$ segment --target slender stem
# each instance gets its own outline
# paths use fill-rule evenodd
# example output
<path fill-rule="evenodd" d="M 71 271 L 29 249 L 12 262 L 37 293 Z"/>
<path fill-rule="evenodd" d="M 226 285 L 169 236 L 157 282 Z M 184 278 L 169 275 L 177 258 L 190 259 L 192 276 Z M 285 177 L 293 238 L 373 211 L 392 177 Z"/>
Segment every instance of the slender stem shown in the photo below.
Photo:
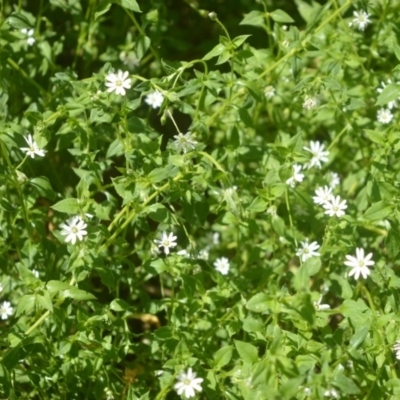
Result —
<path fill-rule="evenodd" d="M 286 205 L 289 217 L 289 221 L 292 231 L 293 238 L 297 249 L 298 246 L 297 239 L 296 240 L 295 234 L 293 222 L 292 218 L 290 205 L 288 193 L 288 189 L 286 189 L 285 197 L 286 199 Z"/>
<path fill-rule="evenodd" d="M 350 124 L 347 124 L 342 130 L 334 139 L 329 146 L 327 150 L 330 150 L 336 143 L 346 131 L 350 126 Z"/>
<path fill-rule="evenodd" d="M 179 129 L 179 128 L 176 123 L 170 111 L 168 109 L 167 112 L 175 127 L 178 133 L 178 134 L 182 132 Z"/>
<path fill-rule="evenodd" d="M 209 154 L 202 151 L 198 151 L 198 154 L 200 154 L 206 158 L 214 164 L 217 168 L 219 170 L 224 173 L 226 173 L 226 172 L 220 164 L 210 155 Z"/>

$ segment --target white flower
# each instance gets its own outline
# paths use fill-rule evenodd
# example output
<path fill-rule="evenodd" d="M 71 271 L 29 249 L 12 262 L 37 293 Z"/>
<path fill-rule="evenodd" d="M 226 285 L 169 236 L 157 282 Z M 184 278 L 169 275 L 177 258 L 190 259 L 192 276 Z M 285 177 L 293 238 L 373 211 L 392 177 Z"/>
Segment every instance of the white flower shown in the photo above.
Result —
<path fill-rule="evenodd" d="M 23 28 L 22 30 L 21 28 L 21 33 L 25 34 L 27 37 L 27 43 L 30 47 L 31 46 L 35 43 L 35 38 L 33 37 L 34 33 L 34 29 L 29 29 Z"/>
<path fill-rule="evenodd" d="M 175 138 L 174 145 L 177 152 L 182 152 L 185 154 L 189 151 L 193 150 L 198 142 L 194 140 L 193 141 L 193 136 L 191 132 L 187 132 L 185 135 L 181 133 L 178 134 L 173 137 Z"/>
<path fill-rule="evenodd" d="M 38 272 L 35 268 L 34 270 L 33 268 L 32 273 L 36 278 L 39 278 L 39 270 Z"/>
<path fill-rule="evenodd" d="M 321 304 L 322 299 L 322 295 L 321 295 L 318 301 L 313 303 L 316 310 L 319 311 L 325 311 L 330 309 L 330 305 L 328 304 Z"/>
<path fill-rule="evenodd" d="M 192 370 L 190 367 L 187 372 L 181 372 L 177 379 L 179 382 L 174 385 L 174 388 L 181 397 L 182 393 L 187 398 L 191 398 L 196 396 L 196 391 L 201 392 L 203 388 L 199 385 L 203 382 L 203 378 L 196 378 L 196 374 Z"/>
<path fill-rule="evenodd" d="M 371 260 L 372 256 L 372 252 L 365 256 L 363 248 L 356 248 L 356 257 L 350 255 L 346 255 L 347 262 L 345 260 L 344 264 L 352 269 L 348 275 L 353 276 L 357 281 L 361 274 L 364 279 L 366 279 L 370 273 L 369 266 L 376 264 Z"/>
<path fill-rule="evenodd" d="M 266 86 L 264 90 L 264 94 L 267 99 L 270 99 L 274 97 L 275 93 L 275 88 L 272 86 Z"/>
<path fill-rule="evenodd" d="M 388 84 L 392 84 L 392 83 L 391 79 L 388 79 L 387 82 L 387 84 L 385 82 L 381 82 L 381 86 L 383 87 L 378 87 L 377 90 L 378 93 L 382 93 L 382 92 L 386 86 Z M 398 106 L 397 101 L 398 100 L 391 100 L 387 105 L 389 109 L 392 109 Z M 398 82 L 397 83 L 398 85 Z"/>
<path fill-rule="evenodd" d="M 221 257 L 216 260 L 213 265 L 214 265 L 215 269 L 223 275 L 227 275 L 229 271 L 230 267 L 230 264 L 228 259 L 224 257 Z"/>
<path fill-rule="evenodd" d="M 359 11 L 360 12 L 354 11 L 353 13 L 354 17 L 352 21 L 349 24 L 350 27 L 354 25 L 358 30 L 364 31 L 367 26 L 371 21 L 369 19 L 369 14 L 367 13 L 363 10 Z"/>
<path fill-rule="evenodd" d="M 298 182 L 302 182 L 304 178 L 304 174 L 301 174 L 300 172 L 302 168 L 301 165 L 295 164 L 293 166 L 293 176 L 286 180 L 286 184 L 291 185 L 289 186 L 294 187 L 297 181 Z"/>
<path fill-rule="evenodd" d="M 313 198 L 314 203 L 317 204 L 322 205 L 326 203 L 331 199 L 332 195 L 332 188 L 328 186 L 324 186 L 323 188 L 317 188 L 315 192 L 315 196 Z"/>
<path fill-rule="evenodd" d="M 332 196 L 329 200 L 329 201 L 322 205 L 326 209 L 325 214 L 326 214 L 332 217 L 332 216 L 336 215 L 338 217 L 345 215 L 344 211 L 347 207 L 346 200 L 341 201 L 341 200 L 340 196 Z"/>
<path fill-rule="evenodd" d="M 75 216 L 59 226 L 62 228 L 61 235 L 66 236 L 65 241 L 66 243 L 70 242 L 73 246 L 77 240 L 82 241 L 83 237 L 87 235 L 87 231 L 85 229 L 87 228 L 87 224 L 82 220 L 80 216 Z"/>
<path fill-rule="evenodd" d="M 208 260 L 209 256 L 209 251 L 206 249 L 202 249 L 198 254 L 198 259 L 207 260 Z"/>
<path fill-rule="evenodd" d="M 3 290 L 3 287 L 1 283 L 0 284 L 0 292 L 4 291 Z"/>
<path fill-rule="evenodd" d="M 157 239 L 153 241 L 157 244 L 158 244 L 158 247 L 164 247 L 164 253 L 168 255 L 170 251 L 170 248 L 174 247 L 178 244 L 176 243 L 177 236 L 173 235 L 173 233 L 165 234 L 167 233 L 163 231 L 162 236 L 160 240 Z"/>
<path fill-rule="evenodd" d="M 106 81 L 108 81 L 104 84 L 108 87 L 107 91 L 111 93 L 111 92 L 115 91 L 116 94 L 124 96 L 126 94 L 126 90 L 124 89 L 130 89 L 131 87 L 131 80 L 132 79 L 128 78 L 129 72 L 127 71 L 123 72 L 119 69 L 117 74 L 113 73 L 109 73 L 106 77 Z"/>
<path fill-rule="evenodd" d="M 311 152 L 312 156 L 312 158 L 308 164 L 308 168 L 314 167 L 321 168 L 321 162 L 327 162 L 328 160 L 329 151 L 324 151 L 325 145 L 321 143 L 318 141 L 310 141 L 310 147 L 304 147 L 304 150 Z"/>
<path fill-rule="evenodd" d="M 0 316 L 2 320 L 4 320 L 8 319 L 8 317 L 12 315 L 13 311 L 13 309 L 10 302 L 6 301 L 4 301 L 0 306 Z"/>
<path fill-rule="evenodd" d="M 125 65 L 130 69 L 132 69 L 138 66 L 139 64 L 139 60 L 134 52 L 130 52 L 122 51 L 119 56 L 120 59 L 123 63 Z"/>
<path fill-rule="evenodd" d="M 379 109 L 377 113 L 377 118 L 379 122 L 383 124 L 387 124 L 391 122 L 393 118 L 393 115 L 389 109 Z"/>
<path fill-rule="evenodd" d="M 306 96 L 302 105 L 304 109 L 310 110 L 316 107 L 317 103 L 315 99 L 313 97 L 307 96 Z"/>
<path fill-rule="evenodd" d="M 339 399 L 340 397 L 339 393 L 334 389 L 333 388 L 328 390 L 327 389 L 324 393 L 324 396 L 327 397 L 332 397 L 336 399 Z"/>
<path fill-rule="evenodd" d="M 396 355 L 396 359 L 399 360 L 400 360 L 400 340 L 398 340 L 393 346 L 393 350 L 395 351 Z"/>
<path fill-rule="evenodd" d="M 145 102 L 154 109 L 158 108 L 162 105 L 164 98 L 163 94 L 157 90 L 147 95 L 145 99 Z"/>
<path fill-rule="evenodd" d="M 189 252 L 185 249 L 178 251 L 176 254 L 186 258 L 192 258 Z"/>
<path fill-rule="evenodd" d="M 45 151 L 39 148 L 39 147 L 33 138 L 31 134 L 29 134 L 28 137 L 24 137 L 24 138 L 27 143 L 29 147 L 24 147 L 19 149 L 24 152 L 29 156 L 34 159 L 35 155 L 42 157 L 46 156 L 45 155 Z"/>
<path fill-rule="evenodd" d="M 330 175 L 330 185 L 333 189 L 339 185 L 340 183 L 340 179 L 338 174 L 334 172 L 331 172 Z"/>
<path fill-rule="evenodd" d="M 309 244 L 308 239 L 300 243 L 302 247 L 298 249 L 297 248 L 296 255 L 301 258 L 302 262 L 304 262 L 308 259 L 314 256 L 320 256 L 320 254 L 315 250 L 318 250 L 320 246 L 319 247 L 318 243 L 315 241 Z"/>
<path fill-rule="evenodd" d="M 220 233 L 218 232 L 214 232 L 212 237 L 213 245 L 219 245 L 220 243 Z"/>

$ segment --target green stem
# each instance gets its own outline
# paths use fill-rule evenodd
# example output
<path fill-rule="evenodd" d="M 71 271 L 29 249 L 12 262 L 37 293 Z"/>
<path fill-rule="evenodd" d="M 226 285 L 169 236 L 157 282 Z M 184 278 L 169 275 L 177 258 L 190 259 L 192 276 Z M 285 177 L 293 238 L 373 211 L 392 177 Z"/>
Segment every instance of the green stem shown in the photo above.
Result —
<path fill-rule="evenodd" d="M 297 238 L 296 240 L 295 234 L 294 227 L 292 219 L 290 204 L 289 199 L 288 193 L 288 189 L 286 189 L 285 197 L 286 201 L 286 205 L 289 217 L 289 221 L 292 232 L 292 233 L 296 248 L 298 247 Z"/>

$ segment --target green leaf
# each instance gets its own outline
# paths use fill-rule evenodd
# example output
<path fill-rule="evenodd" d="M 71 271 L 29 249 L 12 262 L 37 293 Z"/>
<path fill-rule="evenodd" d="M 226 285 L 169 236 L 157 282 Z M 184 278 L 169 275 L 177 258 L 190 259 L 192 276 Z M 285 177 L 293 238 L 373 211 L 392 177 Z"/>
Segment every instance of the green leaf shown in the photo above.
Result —
<path fill-rule="evenodd" d="M 160 168 L 156 168 L 149 173 L 148 178 L 151 183 L 157 183 L 162 181 L 168 178 L 172 178 L 176 176 L 177 175 L 179 171 L 177 167 L 170 165 L 165 166 L 167 167 Z"/>
<path fill-rule="evenodd" d="M 52 206 L 50 207 L 53 209 L 59 212 L 71 214 L 77 214 L 79 211 L 79 203 L 77 199 L 73 198 L 68 198 L 60 201 Z"/>
<path fill-rule="evenodd" d="M 56 196 L 56 193 L 54 192 L 52 187 L 47 177 L 37 177 L 30 180 L 29 184 L 34 187 L 39 194 L 53 201 Z"/>
<path fill-rule="evenodd" d="M 53 312 L 53 304 L 50 296 L 48 292 L 46 291 L 45 291 L 41 294 L 36 294 L 36 302 L 40 305 L 45 309 L 51 312 Z"/>
<path fill-rule="evenodd" d="M 112 2 L 118 4 L 121 6 L 135 12 L 141 13 L 141 11 L 138 4 L 136 0 L 115 0 Z"/>
<path fill-rule="evenodd" d="M 254 10 L 247 14 L 245 14 L 243 19 L 240 23 L 240 25 L 247 25 L 254 26 L 265 27 L 264 13 Z"/>
<path fill-rule="evenodd" d="M 268 311 L 269 311 L 269 298 L 267 294 L 263 293 L 259 293 L 251 297 L 251 298 L 246 304 L 246 308 L 251 311 L 259 313 L 264 313 Z"/>
<path fill-rule="evenodd" d="M 349 352 L 354 350 L 358 348 L 364 341 L 368 334 L 370 327 L 368 324 L 360 329 L 354 334 L 350 340 L 350 345 L 348 349 Z"/>
<path fill-rule="evenodd" d="M 295 22 L 286 12 L 280 9 L 277 9 L 270 13 L 271 18 L 276 22 L 283 23 L 291 23 Z"/>
<path fill-rule="evenodd" d="M 27 314 L 33 310 L 35 306 L 35 295 L 24 295 L 18 300 L 18 304 L 15 316 L 18 317 L 23 314 Z"/>
<path fill-rule="evenodd" d="M 258 213 L 263 212 L 265 211 L 267 207 L 267 203 L 261 198 L 260 197 L 256 197 L 247 209 L 247 211 L 252 212 Z"/>
<path fill-rule="evenodd" d="M 242 35 L 235 37 L 232 41 L 235 47 L 237 48 L 241 46 L 246 40 L 247 38 L 251 36 L 252 35 Z"/>
<path fill-rule="evenodd" d="M 83 290 L 77 288 L 72 286 L 70 286 L 70 288 L 66 290 L 64 290 L 64 295 L 67 297 L 73 298 L 75 300 L 96 300 L 96 297 L 92 294 Z"/>
<path fill-rule="evenodd" d="M 387 136 L 385 131 L 383 130 L 379 130 L 379 131 L 367 129 L 366 128 L 365 132 L 368 138 L 372 141 L 381 145 L 384 145 L 387 140 Z"/>
<path fill-rule="evenodd" d="M 130 307 L 130 305 L 123 300 L 121 299 L 114 299 L 110 304 L 110 309 L 117 312 L 125 311 L 129 309 Z"/>
<path fill-rule="evenodd" d="M 111 0 L 100 0 L 96 7 L 96 11 L 94 15 L 94 19 L 97 20 L 99 17 L 108 12 L 111 7 L 112 3 Z"/>
<path fill-rule="evenodd" d="M 245 362 L 254 363 L 258 361 L 258 351 L 256 347 L 249 343 L 237 340 L 234 340 L 235 345 L 236 349 L 238 352 L 241 359 Z"/>
<path fill-rule="evenodd" d="M 392 209 L 391 205 L 383 201 L 382 201 L 375 203 L 369 207 L 366 211 L 363 217 L 371 221 L 383 220 L 384 219 L 389 215 L 391 214 L 392 210 Z"/>
<path fill-rule="evenodd" d="M 213 357 L 214 359 L 214 368 L 218 370 L 229 363 L 232 357 L 233 351 L 233 346 L 229 345 L 221 348 L 215 353 Z"/>
<path fill-rule="evenodd" d="M 350 395 L 356 395 L 361 393 L 360 389 L 358 387 L 353 381 L 353 380 L 342 374 L 339 374 L 334 378 L 333 383 L 342 393 Z"/>
<path fill-rule="evenodd" d="M 150 38 L 144 35 L 138 35 L 136 39 L 135 40 L 135 44 L 134 48 L 137 56 L 140 61 L 144 56 L 150 47 L 151 42 Z"/>
<path fill-rule="evenodd" d="M 398 99 L 400 96 L 400 85 L 399 85 L 395 83 L 392 83 L 387 85 L 379 95 L 377 100 L 375 104 L 377 106 L 385 105 L 389 103 L 391 101 Z"/>
<path fill-rule="evenodd" d="M 33 27 L 33 25 L 26 16 L 21 13 L 15 12 L 13 12 L 6 20 L 9 25 L 14 28 L 19 30 L 24 29 L 29 29 Z"/>
<path fill-rule="evenodd" d="M 394 259 L 398 254 L 400 250 L 400 234 L 397 228 L 393 227 L 388 231 L 388 234 L 385 243 L 389 256 Z"/>
<path fill-rule="evenodd" d="M 208 53 L 201 59 L 206 60 L 208 60 L 221 55 L 224 51 L 226 47 L 227 46 L 221 45 L 223 44 L 218 44 Z"/>

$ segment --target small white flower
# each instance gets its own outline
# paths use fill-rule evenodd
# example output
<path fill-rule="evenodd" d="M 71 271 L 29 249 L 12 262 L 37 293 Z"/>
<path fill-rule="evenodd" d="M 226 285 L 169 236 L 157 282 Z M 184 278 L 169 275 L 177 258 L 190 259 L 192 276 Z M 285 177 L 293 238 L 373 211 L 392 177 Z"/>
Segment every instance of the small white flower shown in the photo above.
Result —
<path fill-rule="evenodd" d="M 170 251 L 170 248 L 174 248 L 177 244 L 176 239 L 177 241 L 177 236 L 176 236 L 172 233 L 166 234 L 166 232 L 163 232 L 160 240 L 157 239 L 153 241 L 159 246 L 157 247 L 164 247 L 164 253 L 168 255 Z"/>
<path fill-rule="evenodd" d="M 341 217 L 346 214 L 343 210 L 347 209 L 347 207 L 346 200 L 341 201 L 341 200 L 340 196 L 332 196 L 329 201 L 322 205 L 326 209 L 325 214 L 326 214 L 332 217 L 333 216 Z"/>
<path fill-rule="evenodd" d="M 216 260 L 213 265 L 214 265 L 215 269 L 223 275 L 227 275 L 229 271 L 230 267 L 230 264 L 228 259 L 224 257 L 221 257 Z"/>
<path fill-rule="evenodd" d="M 156 91 L 153 92 L 148 94 L 145 99 L 145 102 L 154 109 L 161 107 L 162 103 L 163 103 L 164 97 L 162 93 L 156 90 Z"/>
<path fill-rule="evenodd" d="M 126 90 L 124 89 L 130 89 L 131 87 L 131 79 L 127 77 L 129 76 L 129 72 L 127 71 L 124 72 L 120 70 L 119 69 L 117 74 L 113 73 L 109 73 L 105 78 L 107 82 L 104 84 L 108 87 L 107 91 L 111 93 L 111 92 L 115 91 L 116 94 L 124 96 L 126 94 Z"/>
<path fill-rule="evenodd" d="M 354 25 L 358 30 L 364 31 L 367 26 L 371 21 L 369 19 L 369 14 L 364 11 L 365 10 L 360 10 L 359 12 L 355 11 L 353 13 L 354 17 L 352 21 L 349 24 L 350 27 Z"/>
<path fill-rule="evenodd" d="M 389 109 L 379 109 L 377 113 L 377 118 L 379 122 L 383 124 L 387 124 L 391 122 L 393 118 L 393 115 Z"/>
<path fill-rule="evenodd" d="M 302 262 L 304 262 L 308 259 L 314 256 L 320 256 L 320 253 L 316 251 L 320 247 L 316 241 L 309 243 L 307 238 L 307 240 L 300 242 L 300 243 L 302 247 L 298 249 L 297 248 L 296 255 L 301 258 Z"/>
<path fill-rule="evenodd" d="M 10 302 L 6 301 L 5 301 L 1 303 L 0 308 L 0 316 L 2 320 L 4 320 L 8 319 L 8 317 L 12 315 L 13 311 L 13 309 Z"/>
<path fill-rule="evenodd" d="M 392 83 L 391 79 L 388 79 L 387 82 L 387 84 L 385 82 L 381 82 L 381 86 L 383 87 L 378 87 L 377 90 L 378 93 L 382 93 L 386 86 L 388 84 L 392 84 Z M 398 105 L 397 100 L 391 100 L 387 105 L 389 109 L 392 109 L 398 107 Z M 399 83 L 398 81 L 397 84 Z M 400 100 L 400 97 L 399 98 Z"/>
<path fill-rule="evenodd" d="M 315 99 L 313 97 L 307 96 L 306 96 L 302 105 L 304 109 L 310 110 L 316 107 L 317 103 Z"/>
<path fill-rule="evenodd" d="M 193 150 L 197 144 L 198 142 L 194 140 L 193 141 L 193 136 L 191 132 L 187 132 L 186 134 L 179 133 L 179 134 L 174 136 L 175 139 L 174 144 L 176 151 L 180 153 L 182 152 L 185 154 L 189 151 Z"/>
<path fill-rule="evenodd" d="M 185 249 L 178 251 L 176 254 L 186 258 L 192 258 L 189 252 Z"/>
<path fill-rule="evenodd" d="M 340 179 L 338 174 L 334 172 L 331 172 L 330 175 L 330 185 L 333 189 L 339 185 L 340 183 Z"/>
<path fill-rule="evenodd" d="M 35 268 L 34 270 L 33 268 L 32 273 L 36 278 L 39 278 L 39 270 L 38 272 Z"/>
<path fill-rule="evenodd" d="M 311 152 L 312 156 L 312 158 L 308 164 L 308 168 L 314 167 L 314 166 L 320 169 L 321 167 L 321 163 L 323 162 L 327 162 L 328 160 L 329 151 L 325 151 L 325 146 L 324 144 L 319 142 L 320 141 L 310 141 L 310 147 L 304 147 L 304 150 Z"/>
<path fill-rule="evenodd" d="M 177 378 L 179 382 L 174 385 L 174 389 L 178 392 L 176 393 L 181 396 L 183 394 L 186 398 L 190 398 L 195 397 L 196 391 L 201 392 L 203 388 L 199 385 L 203 382 L 203 378 L 196 378 L 196 374 L 192 370 L 190 367 L 186 373 L 182 371 Z"/>
<path fill-rule="evenodd" d="M 219 245 L 220 243 L 220 233 L 218 232 L 214 232 L 212 237 L 213 245 Z"/>
<path fill-rule="evenodd" d="M 346 255 L 347 262 L 346 260 L 344 264 L 352 269 L 348 275 L 353 276 L 357 281 L 361 275 L 365 280 L 370 273 L 369 266 L 373 266 L 375 263 L 371 260 L 372 256 L 372 252 L 365 256 L 363 248 L 356 248 L 356 257 L 350 255 Z"/>
<path fill-rule="evenodd" d="M 3 287 L 1 283 L 0 284 L 0 292 L 4 291 L 3 290 Z"/>
<path fill-rule="evenodd" d="M 314 203 L 317 204 L 322 205 L 330 201 L 330 200 L 332 196 L 332 188 L 328 186 L 324 186 L 323 188 L 317 188 L 315 192 L 315 196 L 313 198 Z"/>
<path fill-rule="evenodd" d="M 139 65 L 139 60 L 134 52 L 130 52 L 122 51 L 119 56 L 120 59 L 123 63 L 125 65 L 130 69 L 133 69 Z"/>
<path fill-rule="evenodd" d="M 393 350 L 395 351 L 396 355 L 396 359 L 399 360 L 400 360 L 400 340 L 397 340 L 395 344 L 393 346 Z"/>
<path fill-rule="evenodd" d="M 340 397 L 340 395 L 335 389 L 331 388 L 333 389 L 326 390 L 324 393 L 324 396 L 327 397 L 331 397 L 337 399 L 341 398 Z"/>
<path fill-rule="evenodd" d="M 318 301 L 313 303 L 316 310 L 319 311 L 325 311 L 330 309 L 330 305 L 328 304 L 321 304 L 322 298 L 322 296 L 321 295 Z"/>
<path fill-rule="evenodd" d="M 86 227 L 87 229 L 87 224 L 82 220 L 80 216 L 75 216 L 59 226 L 62 228 L 61 235 L 66 236 L 65 241 L 66 243 L 70 242 L 73 246 L 77 240 L 82 241 L 87 234 Z"/>
<path fill-rule="evenodd" d="M 34 29 L 29 29 L 23 28 L 22 30 L 21 28 L 21 33 L 25 34 L 27 37 L 27 44 L 30 46 L 32 46 L 35 42 L 36 41 L 34 37 L 33 38 L 34 33 Z"/>
<path fill-rule="evenodd" d="M 198 259 L 207 260 L 208 260 L 209 256 L 209 251 L 206 249 L 202 249 L 198 254 Z"/>
<path fill-rule="evenodd" d="M 24 152 L 29 156 L 34 159 L 35 155 L 42 157 L 46 156 L 45 155 L 45 151 L 42 149 L 40 149 L 36 142 L 33 138 L 31 134 L 29 134 L 28 137 L 24 137 L 24 138 L 27 143 L 29 147 L 24 147 L 19 149 Z"/>
<path fill-rule="evenodd" d="M 304 178 L 304 174 L 301 174 L 300 172 L 302 168 L 301 165 L 295 164 L 293 166 L 293 176 L 286 180 L 286 184 L 290 185 L 291 187 L 295 187 L 297 181 L 298 182 L 302 182 Z"/>
<path fill-rule="evenodd" d="M 264 94 L 267 99 L 270 99 L 274 97 L 275 95 L 275 88 L 272 86 L 266 86 L 264 90 Z"/>

